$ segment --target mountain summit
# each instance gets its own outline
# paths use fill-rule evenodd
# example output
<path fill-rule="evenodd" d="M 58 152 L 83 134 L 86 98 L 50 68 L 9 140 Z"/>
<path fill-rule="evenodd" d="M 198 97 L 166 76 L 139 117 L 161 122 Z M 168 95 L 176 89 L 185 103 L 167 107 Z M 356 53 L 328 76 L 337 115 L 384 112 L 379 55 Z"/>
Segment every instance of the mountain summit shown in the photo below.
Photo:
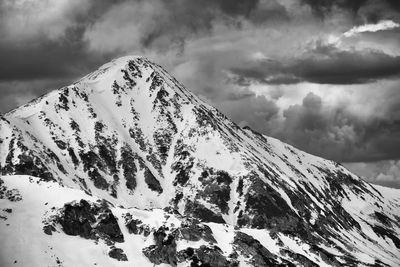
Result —
<path fill-rule="evenodd" d="M 3 244 L 0 250 L 0 266 L 322 266 L 400 266 L 400 190 L 370 185 L 337 163 L 308 154 L 278 140 L 238 126 L 217 110 L 198 98 L 158 65 L 142 57 L 123 57 L 110 62 L 71 85 L 51 92 L 4 115 L 0 121 L 0 232 Z"/>

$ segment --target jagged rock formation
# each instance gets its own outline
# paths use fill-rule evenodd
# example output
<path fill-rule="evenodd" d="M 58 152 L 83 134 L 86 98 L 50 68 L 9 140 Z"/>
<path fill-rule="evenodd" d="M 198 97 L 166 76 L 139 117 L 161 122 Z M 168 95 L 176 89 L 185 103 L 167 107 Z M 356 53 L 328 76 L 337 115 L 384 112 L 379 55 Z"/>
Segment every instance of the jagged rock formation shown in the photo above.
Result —
<path fill-rule="evenodd" d="M 0 248 L 0 266 L 7 266 L 13 263 L 34 266 L 44 266 L 55 264 L 61 266 L 122 266 L 126 264 L 149 266 L 164 264 L 175 266 L 393 266 L 400 265 L 400 202 L 398 190 L 372 186 L 334 162 L 310 155 L 275 139 L 260 134 L 249 128 L 241 128 L 190 92 L 158 65 L 140 57 L 124 57 L 108 63 L 71 85 L 52 92 L 2 116 L 0 122 L 0 232 L 7 245 Z M 34 252 L 26 252 L 33 242 L 37 246 Z M 23 222 L 29 217 L 29 226 Z"/>

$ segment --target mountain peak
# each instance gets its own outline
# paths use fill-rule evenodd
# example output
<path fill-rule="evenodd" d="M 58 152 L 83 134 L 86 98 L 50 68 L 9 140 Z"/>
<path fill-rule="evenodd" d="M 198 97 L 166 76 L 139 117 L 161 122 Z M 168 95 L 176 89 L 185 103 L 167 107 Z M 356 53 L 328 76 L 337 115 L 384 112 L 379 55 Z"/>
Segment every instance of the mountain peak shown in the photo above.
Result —
<path fill-rule="evenodd" d="M 98 68 L 98 69 L 91 73 L 83 77 L 80 81 L 83 80 L 91 80 L 95 79 L 104 78 L 112 74 L 115 74 L 117 71 L 126 70 L 130 62 L 135 62 L 140 63 L 145 62 L 143 61 L 149 62 L 147 58 L 140 56 L 130 55 L 132 56 L 125 56 L 117 58 L 114 59 L 104 64 Z"/>
<path fill-rule="evenodd" d="M 108 109 L 112 109 L 115 105 L 120 107 L 125 100 L 133 98 L 144 98 L 148 100 L 158 96 L 152 93 L 155 90 L 161 90 L 158 97 L 164 95 L 166 88 L 174 94 L 178 94 L 187 101 L 195 103 L 200 101 L 197 97 L 188 91 L 176 80 L 171 76 L 160 66 L 150 61 L 145 57 L 132 55 L 117 58 L 110 61 L 72 84 L 50 92 L 8 113 L 13 114 L 18 117 L 28 117 L 39 112 L 49 111 L 54 107 L 57 112 L 61 109 L 68 111 L 69 105 L 75 102 L 74 97 L 83 98 L 85 102 L 89 101 L 102 102 Z M 110 103 L 110 100 L 117 98 L 118 99 Z"/>
<path fill-rule="evenodd" d="M 139 78 L 142 76 L 142 72 L 153 65 L 147 58 L 140 56 L 126 56 L 114 59 L 107 63 L 101 66 L 96 70 L 85 76 L 73 84 L 80 84 L 87 85 L 92 87 L 93 91 L 101 91 L 107 88 L 111 89 L 114 82 L 123 82 L 124 79 L 132 83 L 133 81 L 131 75 Z M 96 83 L 100 83 L 98 87 L 96 89 Z"/>

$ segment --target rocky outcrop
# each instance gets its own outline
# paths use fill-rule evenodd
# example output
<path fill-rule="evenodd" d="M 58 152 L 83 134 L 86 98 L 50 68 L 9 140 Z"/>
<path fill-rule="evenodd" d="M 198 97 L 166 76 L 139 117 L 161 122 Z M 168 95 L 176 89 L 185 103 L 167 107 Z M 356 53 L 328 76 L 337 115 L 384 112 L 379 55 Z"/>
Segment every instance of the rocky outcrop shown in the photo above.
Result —
<path fill-rule="evenodd" d="M 169 264 L 172 266 L 177 266 L 178 259 L 177 258 L 177 253 L 176 236 L 177 232 L 176 230 L 168 234 L 169 229 L 165 227 L 161 227 L 155 232 L 153 234 L 155 245 L 152 245 L 143 249 L 143 254 L 153 263 L 157 265 L 162 263 Z"/>
<path fill-rule="evenodd" d="M 110 257 L 115 259 L 119 261 L 128 261 L 128 259 L 126 255 L 122 249 L 114 247 L 112 247 L 108 254 Z"/>
<path fill-rule="evenodd" d="M 205 225 L 198 224 L 192 223 L 182 225 L 180 229 L 179 227 L 180 238 L 185 240 L 192 241 L 198 241 L 203 240 L 210 243 L 216 243 L 216 241 L 213 235 L 212 231 L 209 226 Z"/>
<path fill-rule="evenodd" d="M 124 237 L 118 224 L 117 220 L 109 208 L 107 202 L 97 203 L 90 203 L 83 199 L 79 202 L 65 204 L 63 209 L 61 210 L 56 222 L 60 224 L 64 232 L 69 235 L 79 236 L 88 239 L 102 239 L 111 244 L 118 242 L 124 242 Z"/>
<path fill-rule="evenodd" d="M 146 237 L 150 235 L 151 231 L 151 230 L 149 226 L 144 224 L 141 220 L 132 218 L 132 215 L 128 213 L 129 214 L 125 214 L 125 224 L 130 234 L 142 235 Z"/>
<path fill-rule="evenodd" d="M 260 242 L 256 240 L 252 237 L 246 234 L 241 232 L 237 232 L 234 239 L 233 243 L 237 252 L 247 258 L 248 263 L 252 266 L 258 267 L 269 266 L 279 266 L 279 265 L 276 259 L 277 257 L 273 254 L 270 251 L 260 244 Z"/>
<path fill-rule="evenodd" d="M 190 266 L 197 267 L 238 267 L 239 265 L 238 261 L 234 257 L 230 258 L 224 256 L 221 250 L 218 246 L 211 246 L 211 247 L 203 245 L 196 249 L 192 248 L 188 248 L 179 252 L 178 257 L 180 262 L 187 262 Z"/>

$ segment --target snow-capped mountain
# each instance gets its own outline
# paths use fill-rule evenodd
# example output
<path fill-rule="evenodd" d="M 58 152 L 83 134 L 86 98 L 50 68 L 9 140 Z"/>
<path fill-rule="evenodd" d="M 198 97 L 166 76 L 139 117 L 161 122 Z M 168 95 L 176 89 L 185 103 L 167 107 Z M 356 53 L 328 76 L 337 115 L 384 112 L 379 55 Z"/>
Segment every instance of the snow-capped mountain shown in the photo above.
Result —
<path fill-rule="evenodd" d="M 308 154 L 278 140 L 258 133 L 249 128 L 240 128 L 217 110 L 198 98 L 172 77 L 160 66 L 142 57 L 123 57 L 110 62 L 71 85 L 51 92 L 2 116 L 0 122 L 0 232 L 2 243 L 0 250 L 0 266 L 275 266 L 400 266 L 400 190 L 370 185 L 337 163 Z"/>

